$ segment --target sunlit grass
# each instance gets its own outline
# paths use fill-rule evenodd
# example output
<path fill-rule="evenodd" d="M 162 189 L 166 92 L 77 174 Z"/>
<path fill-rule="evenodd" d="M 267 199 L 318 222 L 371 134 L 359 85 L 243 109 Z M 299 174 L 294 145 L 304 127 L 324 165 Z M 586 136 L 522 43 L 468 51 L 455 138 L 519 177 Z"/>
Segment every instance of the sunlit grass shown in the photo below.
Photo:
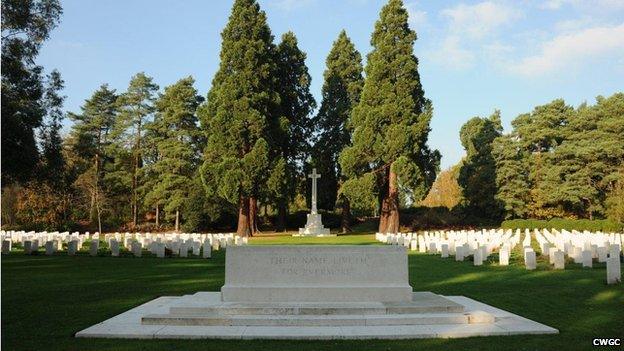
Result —
<path fill-rule="evenodd" d="M 80 256 L 69 257 L 62 253 L 55 256 L 25 256 L 18 252 L 2 258 L 2 349 L 7 350 L 187 350 L 341 350 L 437 350 L 442 349 L 465 350 L 583 350 L 592 348 L 591 342 L 594 337 L 624 337 L 624 285 L 606 286 L 605 281 L 606 274 L 604 265 L 597 265 L 592 269 L 582 269 L 579 265 L 568 262 L 565 271 L 552 270 L 544 257 L 538 256 L 538 270 L 526 271 L 517 252 L 513 255 L 510 267 L 499 267 L 496 254 L 479 267 L 474 267 L 470 261 L 455 262 L 453 257 L 442 259 L 439 255 L 409 254 L 409 279 L 415 290 L 430 291 L 446 295 L 463 295 L 557 328 L 562 333 L 558 335 L 496 337 L 459 339 L 336 341 L 135 340 L 79 339 L 72 337 L 76 332 L 160 296 L 176 296 L 203 291 L 218 291 L 224 282 L 224 251 L 217 251 L 209 261 L 198 258 L 180 259 L 136 258 L 129 256 L 117 258 Z M 377 244 L 372 233 L 321 238 L 295 238 L 284 235 L 273 235 L 251 239 L 251 244 Z"/>

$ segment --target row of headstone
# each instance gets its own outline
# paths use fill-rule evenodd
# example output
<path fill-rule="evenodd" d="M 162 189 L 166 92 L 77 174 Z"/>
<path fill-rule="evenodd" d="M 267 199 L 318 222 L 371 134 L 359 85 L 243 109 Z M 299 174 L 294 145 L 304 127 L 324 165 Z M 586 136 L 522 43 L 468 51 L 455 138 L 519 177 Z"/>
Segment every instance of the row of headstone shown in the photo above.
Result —
<path fill-rule="evenodd" d="M 509 265 L 511 253 L 516 246 L 521 244 L 524 265 L 527 270 L 536 270 L 538 253 L 547 258 L 549 263 L 556 270 L 565 269 L 566 256 L 583 267 L 592 268 L 594 260 L 607 263 L 607 283 L 612 284 L 621 282 L 621 249 L 624 239 L 624 234 L 582 231 L 551 230 L 505 229 L 482 229 L 484 230 L 436 231 L 426 231 L 422 233 L 376 233 L 375 237 L 377 241 L 392 245 L 401 245 L 419 253 L 439 254 L 444 258 L 454 254 L 456 261 L 462 261 L 469 256 L 473 256 L 473 264 L 477 266 L 482 265 L 492 253 L 498 251 L 499 265 L 504 266 Z M 532 246 L 534 237 L 538 245 L 538 251 Z"/>
<path fill-rule="evenodd" d="M 87 240 L 91 240 L 88 247 L 90 256 L 98 256 L 101 242 L 107 242 L 112 257 L 118 257 L 122 248 L 130 252 L 136 257 L 141 257 L 144 249 L 159 257 L 164 257 L 167 249 L 173 255 L 181 257 L 198 256 L 205 258 L 210 258 L 213 251 L 224 249 L 229 245 L 244 245 L 248 244 L 248 239 L 236 236 L 232 233 L 210 233 L 206 234 L 194 233 L 114 233 L 101 235 L 97 232 L 93 234 L 87 233 L 82 234 L 65 232 L 48 232 L 0 231 L 0 235 L 2 242 L 2 254 L 8 254 L 13 247 L 13 243 L 21 243 L 25 253 L 30 254 L 39 251 L 40 243 L 44 243 L 45 255 L 52 255 L 63 250 L 63 245 L 67 244 L 67 254 L 71 256 L 76 254 Z"/>

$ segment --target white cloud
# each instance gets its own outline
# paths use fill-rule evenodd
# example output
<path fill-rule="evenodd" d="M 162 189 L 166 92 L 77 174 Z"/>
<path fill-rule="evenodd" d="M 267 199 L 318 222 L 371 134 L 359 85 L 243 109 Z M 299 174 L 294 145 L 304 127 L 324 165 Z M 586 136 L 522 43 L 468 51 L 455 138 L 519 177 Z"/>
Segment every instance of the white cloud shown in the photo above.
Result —
<path fill-rule="evenodd" d="M 606 11 L 615 11 L 624 10 L 624 1 L 620 0 L 590 0 L 592 1 L 584 0 L 538 0 L 538 8 L 550 10 L 557 10 L 561 9 L 565 5 L 570 5 L 579 10 Z"/>
<path fill-rule="evenodd" d="M 540 53 L 535 55 L 526 57 L 518 62 L 509 64 L 508 69 L 515 73 L 526 76 L 536 76 L 550 73 L 555 71 L 577 67 L 588 60 L 595 58 L 600 58 L 611 55 L 617 60 L 624 56 L 624 23 L 614 26 L 605 26 L 589 28 L 583 30 L 572 34 L 562 34 L 557 36 L 552 39 L 542 43 Z"/>
<path fill-rule="evenodd" d="M 314 2 L 316 0 L 273 0 L 269 5 L 281 11 L 287 12 L 304 7 Z"/>
<path fill-rule="evenodd" d="M 409 16 L 409 24 L 412 30 L 416 30 L 417 31 L 422 28 L 426 26 L 427 22 L 427 12 L 417 9 L 416 3 L 406 3 L 405 6 Z"/>
<path fill-rule="evenodd" d="M 441 63 L 450 68 L 457 69 L 465 69 L 473 66 L 476 58 L 474 53 L 462 47 L 461 43 L 461 37 L 450 35 L 445 38 L 440 47 L 435 50 L 431 55 L 431 58 L 436 62 Z"/>
<path fill-rule="evenodd" d="M 538 7 L 544 9 L 552 10 L 556 10 L 560 8 L 565 2 L 565 0 L 549 0 L 547 1 L 540 1 Z"/>
<path fill-rule="evenodd" d="M 492 33 L 502 26 L 508 24 L 522 15 L 519 10 L 505 4 L 491 1 L 485 1 L 472 5 L 460 4 L 454 7 L 442 10 L 442 15 L 450 19 L 450 29 L 455 35 L 460 34 L 465 34 L 473 38 L 482 38 Z"/>

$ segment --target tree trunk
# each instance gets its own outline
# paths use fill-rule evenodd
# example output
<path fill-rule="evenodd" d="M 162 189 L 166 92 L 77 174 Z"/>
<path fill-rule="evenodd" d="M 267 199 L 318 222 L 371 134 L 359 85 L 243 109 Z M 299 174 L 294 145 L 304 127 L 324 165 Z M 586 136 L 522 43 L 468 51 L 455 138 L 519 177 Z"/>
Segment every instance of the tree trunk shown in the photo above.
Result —
<path fill-rule="evenodd" d="M 246 237 L 250 236 L 251 232 L 250 230 L 249 215 L 249 199 L 241 195 L 239 198 L 239 209 L 237 231 L 236 236 Z"/>
<path fill-rule="evenodd" d="M 156 206 L 156 211 L 155 215 L 156 225 L 157 229 L 159 226 L 159 204 L 157 201 Z"/>
<path fill-rule="evenodd" d="M 257 199 L 254 197 L 250 197 L 249 200 L 249 217 L 248 215 L 250 225 L 249 225 L 251 233 L 250 236 L 252 236 L 258 232 L 258 212 Z"/>
<path fill-rule="evenodd" d="M 399 198 L 396 173 L 391 170 L 391 167 L 388 167 L 387 175 L 384 188 L 381 207 L 379 233 L 395 233 L 399 232 Z"/>
<path fill-rule="evenodd" d="M 286 226 L 285 221 L 287 213 L 287 209 L 286 202 L 285 200 L 281 200 L 278 204 L 278 213 L 276 227 L 276 231 L 278 231 L 282 232 L 286 230 Z"/>
<path fill-rule="evenodd" d="M 136 227 L 138 223 L 138 171 L 140 164 L 140 159 L 141 155 L 140 151 L 141 139 L 141 124 L 140 119 L 137 125 L 137 129 L 135 143 L 135 153 L 133 169 L 133 173 L 132 192 L 133 192 L 132 199 L 132 204 L 133 218 L 132 222 L 134 227 Z"/>
<path fill-rule="evenodd" d="M 179 210 L 176 210 L 175 225 L 175 231 L 178 232 L 179 230 Z"/>
<path fill-rule="evenodd" d="M 350 204 L 349 200 L 345 196 L 341 195 L 341 203 L 342 207 L 341 220 L 341 225 L 342 233 L 346 233 L 351 232 L 351 226 L 350 228 L 351 221 L 351 217 Z"/>
<path fill-rule="evenodd" d="M 99 153 L 97 150 L 94 159 L 94 183 L 93 185 L 94 189 L 92 197 L 92 208 L 95 212 L 94 214 L 96 218 L 98 225 L 98 232 L 101 233 L 101 213 L 99 201 Z M 98 134 L 98 144 L 100 137 Z"/>

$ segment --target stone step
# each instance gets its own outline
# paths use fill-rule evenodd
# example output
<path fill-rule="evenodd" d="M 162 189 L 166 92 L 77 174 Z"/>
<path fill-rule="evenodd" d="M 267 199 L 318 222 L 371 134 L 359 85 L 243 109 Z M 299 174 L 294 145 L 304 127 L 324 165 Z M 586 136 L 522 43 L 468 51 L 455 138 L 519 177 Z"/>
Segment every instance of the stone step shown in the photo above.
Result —
<path fill-rule="evenodd" d="M 238 315 L 379 315 L 402 314 L 437 313 L 459 313 L 463 312 L 463 306 L 429 306 L 407 305 L 391 305 L 387 306 L 370 304 L 372 305 L 352 306 L 347 305 L 331 307 L 326 305 L 308 306 L 234 306 L 221 305 L 219 306 L 179 306 L 170 308 L 170 314 L 175 315 L 219 315 L 223 316 Z"/>
<path fill-rule="evenodd" d="M 345 314 L 341 315 L 230 315 L 232 316 L 214 314 L 210 315 L 187 315 L 155 314 L 142 317 L 142 325 L 150 325 L 193 326 L 323 326 L 327 327 L 340 326 L 384 326 L 407 325 L 472 324 L 489 324 L 494 323 L 494 318 L 491 314 L 480 311 L 470 313 L 428 313 L 406 314 L 356 315 Z"/>

